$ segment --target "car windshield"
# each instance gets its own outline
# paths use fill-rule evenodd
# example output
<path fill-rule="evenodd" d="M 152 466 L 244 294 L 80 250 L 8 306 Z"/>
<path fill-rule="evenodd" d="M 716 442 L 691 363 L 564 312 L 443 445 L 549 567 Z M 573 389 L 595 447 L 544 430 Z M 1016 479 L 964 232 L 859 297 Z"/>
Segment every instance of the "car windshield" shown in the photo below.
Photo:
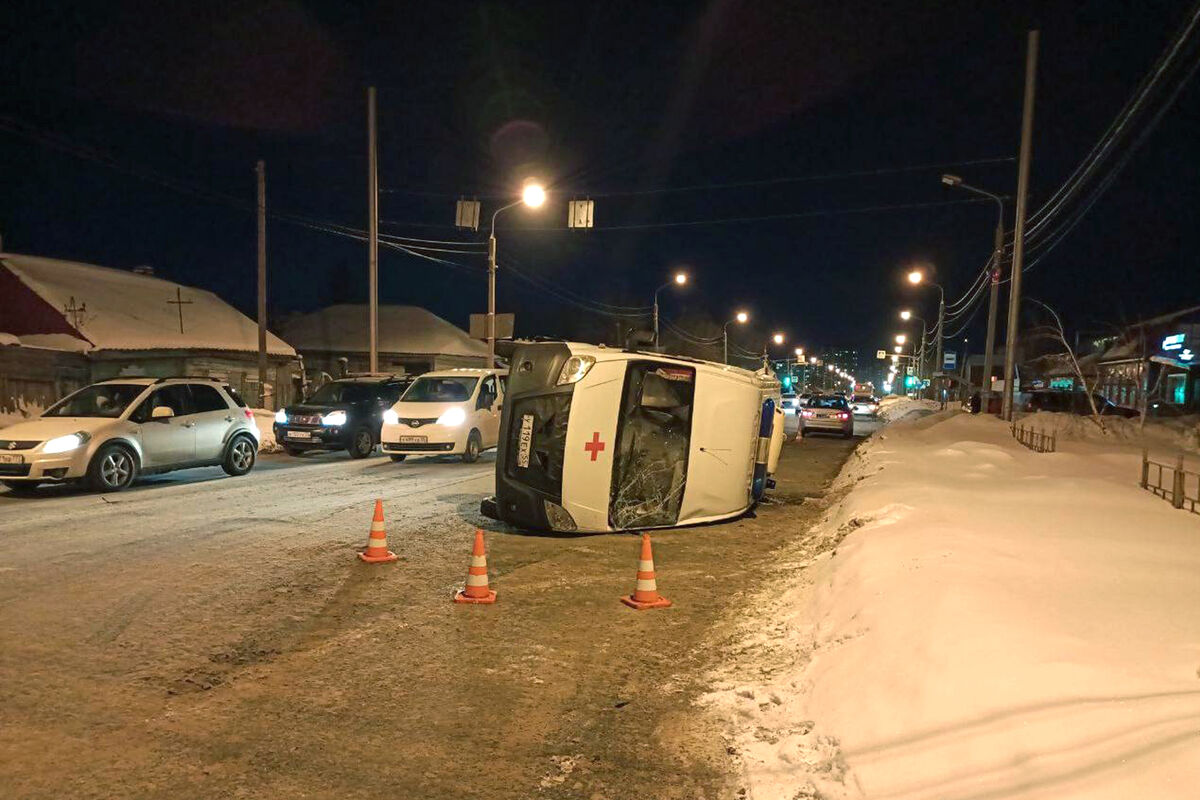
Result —
<path fill-rule="evenodd" d="M 147 386 L 136 384 L 97 384 L 83 389 L 65 398 L 45 411 L 42 417 L 83 417 L 118 418 L 132 402 L 146 390 Z"/>
<path fill-rule="evenodd" d="M 372 398 L 372 388 L 369 384 L 347 381 L 334 381 L 323 386 L 310 396 L 306 403 L 326 405 L 362 402 Z"/>
<path fill-rule="evenodd" d="M 403 402 L 460 402 L 469 400 L 477 383 L 478 377 L 419 377 L 401 398 Z"/>
<path fill-rule="evenodd" d="M 846 409 L 848 406 L 845 398 L 838 396 L 820 396 L 811 398 L 808 404 L 809 408 L 825 408 Z"/>

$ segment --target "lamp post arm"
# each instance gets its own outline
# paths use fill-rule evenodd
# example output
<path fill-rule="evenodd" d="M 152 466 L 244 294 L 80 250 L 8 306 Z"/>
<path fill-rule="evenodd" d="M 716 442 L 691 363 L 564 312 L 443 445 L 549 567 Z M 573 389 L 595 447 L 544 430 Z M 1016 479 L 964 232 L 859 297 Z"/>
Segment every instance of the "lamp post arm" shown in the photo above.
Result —
<path fill-rule="evenodd" d="M 499 208 L 493 213 L 491 223 L 489 230 L 489 238 L 494 238 L 494 231 L 497 217 L 501 212 L 520 204 L 523 200 L 517 200 Z"/>

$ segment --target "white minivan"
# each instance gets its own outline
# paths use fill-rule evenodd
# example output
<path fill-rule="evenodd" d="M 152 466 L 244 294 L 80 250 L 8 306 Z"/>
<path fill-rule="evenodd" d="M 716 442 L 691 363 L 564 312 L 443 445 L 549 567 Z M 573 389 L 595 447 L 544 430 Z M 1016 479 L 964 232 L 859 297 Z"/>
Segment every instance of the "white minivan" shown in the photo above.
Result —
<path fill-rule="evenodd" d="M 417 378 L 393 407 L 384 412 L 380 439 L 382 449 L 394 461 L 403 461 L 408 455 L 459 455 L 466 464 L 476 461 L 482 451 L 497 447 L 507 370 L 470 368 L 460 368 L 426 373 Z"/>

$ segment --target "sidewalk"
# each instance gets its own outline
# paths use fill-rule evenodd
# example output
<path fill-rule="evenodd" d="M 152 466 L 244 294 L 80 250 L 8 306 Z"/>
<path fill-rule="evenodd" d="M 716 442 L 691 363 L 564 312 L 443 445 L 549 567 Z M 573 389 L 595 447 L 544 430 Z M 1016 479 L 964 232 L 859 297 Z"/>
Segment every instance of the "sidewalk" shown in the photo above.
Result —
<path fill-rule="evenodd" d="M 1131 798 L 1193 798 L 1200 783 L 1200 520 L 1137 488 L 1140 460 L 1133 448 L 1060 441 L 1060 453 L 1039 455 L 1018 446 L 1000 421 L 947 412 L 894 424 L 863 445 L 843 470 L 817 537 L 839 542 L 831 554 L 811 558 L 812 540 L 797 542 L 783 555 L 776 581 L 747 604 L 740 652 L 707 702 L 726 719 L 751 798 Z"/>

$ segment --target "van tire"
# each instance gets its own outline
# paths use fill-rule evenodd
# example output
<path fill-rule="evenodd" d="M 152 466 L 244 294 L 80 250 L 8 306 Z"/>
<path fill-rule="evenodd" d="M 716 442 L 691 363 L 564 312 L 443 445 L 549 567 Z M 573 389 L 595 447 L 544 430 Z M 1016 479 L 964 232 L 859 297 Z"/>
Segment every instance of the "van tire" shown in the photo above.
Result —
<path fill-rule="evenodd" d="M 468 436 L 467 442 L 462 457 L 463 463 L 473 463 L 477 461 L 482 451 L 482 442 L 481 435 L 478 430 L 473 429 Z"/>

